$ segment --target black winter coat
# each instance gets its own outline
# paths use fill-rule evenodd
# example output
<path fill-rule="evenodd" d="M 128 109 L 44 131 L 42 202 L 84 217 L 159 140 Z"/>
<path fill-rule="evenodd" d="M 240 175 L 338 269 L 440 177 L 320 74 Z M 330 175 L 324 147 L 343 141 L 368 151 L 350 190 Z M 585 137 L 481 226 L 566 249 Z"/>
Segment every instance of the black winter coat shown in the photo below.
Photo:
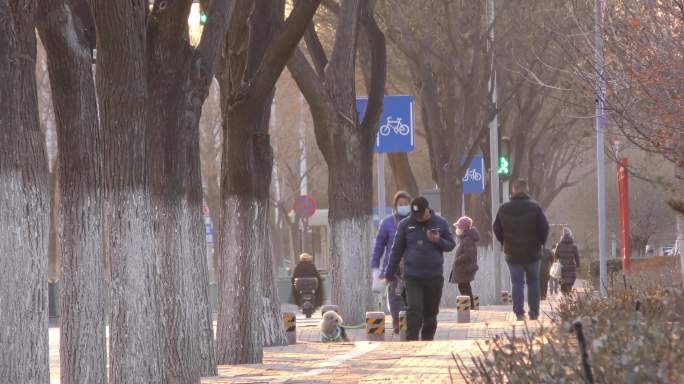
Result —
<path fill-rule="evenodd" d="M 527 264 L 540 260 L 542 247 L 546 242 L 549 231 L 549 224 L 541 206 L 527 195 L 520 194 L 512 196 L 510 201 L 502 205 L 497 214 L 493 227 L 494 233 L 497 239 L 503 246 L 507 262 L 518 264 Z"/>
<path fill-rule="evenodd" d="M 578 249 L 572 237 L 565 235 L 562 239 L 556 246 L 554 259 L 560 262 L 562 267 L 561 269 L 562 273 L 561 283 L 568 284 L 573 284 L 576 279 L 576 272 L 580 265 Z"/>
<path fill-rule="evenodd" d="M 474 280 L 476 272 L 479 268 L 477 262 L 477 249 L 476 244 L 480 239 L 480 235 L 477 229 L 474 227 L 464 232 L 462 235 L 458 235 L 459 243 L 455 253 L 455 257 L 449 279 L 449 282 L 454 284 L 463 283 L 468 283 Z"/>

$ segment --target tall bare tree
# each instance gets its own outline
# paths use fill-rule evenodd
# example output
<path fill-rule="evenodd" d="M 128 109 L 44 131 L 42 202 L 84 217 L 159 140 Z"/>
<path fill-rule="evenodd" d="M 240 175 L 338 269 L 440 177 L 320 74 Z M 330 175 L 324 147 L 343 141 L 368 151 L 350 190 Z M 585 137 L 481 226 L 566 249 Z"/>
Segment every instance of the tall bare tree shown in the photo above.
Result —
<path fill-rule="evenodd" d="M 312 27 L 306 41 L 313 65 L 309 63 L 303 52 L 298 50 L 290 61 L 288 67 L 309 104 L 313 117 L 316 140 L 328 166 L 329 221 L 331 234 L 331 257 L 332 301 L 339 306 L 348 322 L 363 322 L 364 311 L 370 306 L 370 275 L 359 277 L 359 271 L 369 271 L 369 259 L 372 231 L 372 156 L 373 140 L 377 131 L 376 127 L 382 111 L 386 69 L 386 52 L 384 36 L 375 22 L 373 14 L 374 1 L 345 0 L 340 6 L 335 37 L 329 60 Z M 357 118 L 355 85 L 357 41 L 362 22 L 367 27 L 371 51 L 371 81 L 368 108 L 362 122 Z"/>
<path fill-rule="evenodd" d="M 219 244 L 219 317 L 217 331 L 217 356 L 220 363 L 252 363 L 261 361 L 263 344 L 284 344 L 284 332 L 280 318 L 280 304 L 277 296 L 268 233 L 270 204 L 269 193 L 273 161 L 269 132 L 269 119 L 275 84 L 319 4 L 321 0 L 304 0 L 296 2 L 287 19 L 283 22 L 285 1 L 267 2 L 251 0 L 238 0 L 224 49 L 219 78 L 221 88 L 224 123 L 221 192 L 222 217 Z"/>
<path fill-rule="evenodd" d="M 109 218 L 107 231 L 113 234 L 109 246 L 112 281 L 112 304 L 111 381 L 116 382 L 154 382 L 161 377 L 170 382 L 197 382 L 200 376 L 214 374 L 213 341 L 208 301 L 199 152 L 199 122 L 201 110 L 211 82 L 215 61 L 226 32 L 232 1 L 217 1 L 209 8 L 209 21 L 195 50 L 189 44 L 187 20 L 192 1 L 188 0 L 179 2 L 155 1 L 151 10 L 147 2 L 141 0 L 123 5 L 100 1 L 91 2 L 98 34 L 98 92 L 100 99 L 105 159 L 106 211 Z M 125 20 L 123 25 L 112 20 Z"/>
<path fill-rule="evenodd" d="M 60 331 L 60 383 L 106 383 L 106 364 L 104 258 L 102 254 L 102 196 L 100 184 L 102 180 L 102 144 L 97 112 L 96 96 L 91 66 L 92 61 L 90 53 L 93 36 L 85 35 L 91 20 L 82 20 L 75 9 L 74 4 L 89 18 L 88 6 L 82 1 L 73 2 L 40 0 L 38 29 L 47 53 L 51 87 L 57 91 L 52 94 L 53 106 L 58 127 L 57 134 L 60 149 L 54 172 L 60 172 L 59 194 L 61 198 L 60 225 L 62 230 L 61 253 L 64 257 L 60 269 L 61 326 Z"/>
<path fill-rule="evenodd" d="M 479 151 L 488 131 L 488 124 L 494 116 L 495 108 L 491 101 L 493 89 L 489 85 L 492 69 L 493 52 L 485 1 L 481 0 L 469 2 L 439 1 L 413 2 L 401 0 L 384 0 L 379 12 L 382 16 L 382 24 L 394 46 L 406 57 L 421 108 L 421 114 L 428 144 L 433 180 L 439 185 L 443 216 L 449 220 L 455 221 L 461 213 L 462 179 L 474 154 Z M 438 28 L 444 32 L 435 36 L 434 28 Z"/>
<path fill-rule="evenodd" d="M 7 383 L 44 383 L 49 382 L 47 318 L 47 261 L 49 210 L 48 174 L 43 138 L 39 127 L 35 75 L 36 44 L 35 25 L 36 2 L 27 0 L 0 0 L 0 197 L 0 288 L 0 346 L 0 378 Z"/>

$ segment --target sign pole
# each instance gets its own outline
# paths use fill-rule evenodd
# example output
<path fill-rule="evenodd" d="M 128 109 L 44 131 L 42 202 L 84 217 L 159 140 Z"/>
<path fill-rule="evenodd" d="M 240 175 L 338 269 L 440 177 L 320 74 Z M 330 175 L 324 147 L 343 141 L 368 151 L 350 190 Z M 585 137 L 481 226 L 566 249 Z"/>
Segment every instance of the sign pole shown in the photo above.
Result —
<path fill-rule="evenodd" d="M 492 222 L 493 223 L 499 208 L 500 202 L 499 179 L 498 170 L 499 152 L 498 143 L 499 139 L 498 130 L 498 117 L 496 114 L 489 124 L 490 134 L 490 174 Z M 494 257 L 494 291 L 498 301 L 500 301 L 499 292 L 501 292 L 501 273 L 502 275 L 501 266 L 500 247 L 495 239 L 492 244 Z M 491 74 L 489 82 L 490 89 L 493 89 L 492 96 L 492 101 L 495 106 L 497 101 L 496 83 L 496 79 L 493 60 L 492 61 Z M 488 0 L 489 16 L 489 23 L 493 24 L 495 20 L 494 0 Z M 492 42 L 494 37 L 494 29 L 491 27 L 491 34 Z"/>
<path fill-rule="evenodd" d="M 377 155 L 378 193 L 377 191 L 378 205 L 378 226 L 384 217 L 386 209 L 386 202 L 385 179 L 385 153 L 379 152 Z"/>

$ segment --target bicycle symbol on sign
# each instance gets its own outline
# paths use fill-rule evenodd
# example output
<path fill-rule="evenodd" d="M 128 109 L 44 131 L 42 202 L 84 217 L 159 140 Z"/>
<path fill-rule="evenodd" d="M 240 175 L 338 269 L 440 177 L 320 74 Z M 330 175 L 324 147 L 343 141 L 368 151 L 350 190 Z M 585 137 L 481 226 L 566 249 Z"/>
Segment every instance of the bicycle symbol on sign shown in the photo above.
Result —
<path fill-rule="evenodd" d="M 463 179 L 464 182 L 473 181 L 481 181 L 482 179 L 482 175 L 477 169 L 473 169 L 472 168 L 468 169 Z"/>
<path fill-rule="evenodd" d="M 410 129 L 408 125 L 401 123 L 401 117 L 394 120 L 391 119 L 391 116 L 387 116 L 386 124 L 380 127 L 380 135 L 384 136 L 388 136 L 393 130 L 397 134 L 404 136 L 408 135 L 410 133 Z"/>

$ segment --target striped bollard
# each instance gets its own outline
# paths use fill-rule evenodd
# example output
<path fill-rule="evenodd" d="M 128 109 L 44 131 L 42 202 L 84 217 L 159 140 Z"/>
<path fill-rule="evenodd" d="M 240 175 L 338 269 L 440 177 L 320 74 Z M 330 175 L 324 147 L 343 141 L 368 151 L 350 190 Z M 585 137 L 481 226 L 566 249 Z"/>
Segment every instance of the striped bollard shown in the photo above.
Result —
<path fill-rule="evenodd" d="M 295 312 L 283 312 L 282 316 L 283 320 L 284 327 L 288 345 L 296 344 L 296 316 Z"/>
<path fill-rule="evenodd" d="M 512 302 L 512 297 L 510 292 L 508 291 L 502 291 L 501 294 L 502 302 L 504 305 L 507 304 L 511 304 Z"/>
<path fill-rule="evenodd" d="M 470 296 L 457 296 L 457 323 L 470 323 Z"/>
<path fill-rule="evenodd" d="M 477 310 L 479 311 L 480 304 L 480 300 L 479 296 L 473 296 L 473 301 L 471 304 L 471 309 L 473 310 Z"/>
<path fill-rule="evenodd" d="M 400 341 L 406 341 L 407 339 L 407 331 L 408 327 L 407 322 L 407 315 L 406 311 L 401 311 L 399 312 L 399 316 L 400 332 L 399 330 Z"/>
<path fill-rule="evenodd" d="M 335 305 L 323 305 L 321 308 L 321 313 L 322 315 L 329 311 L 333 311 L 337 313 L 339 315 L 341 315 L 340 311 L 339 306 Z"/>
<path fill-rule="evenodd" d="M 366 312 L 366 328 L 367 340 L 372 341 L 384 341 L 385 331 L 385 316 L 384 312 Z"/>

